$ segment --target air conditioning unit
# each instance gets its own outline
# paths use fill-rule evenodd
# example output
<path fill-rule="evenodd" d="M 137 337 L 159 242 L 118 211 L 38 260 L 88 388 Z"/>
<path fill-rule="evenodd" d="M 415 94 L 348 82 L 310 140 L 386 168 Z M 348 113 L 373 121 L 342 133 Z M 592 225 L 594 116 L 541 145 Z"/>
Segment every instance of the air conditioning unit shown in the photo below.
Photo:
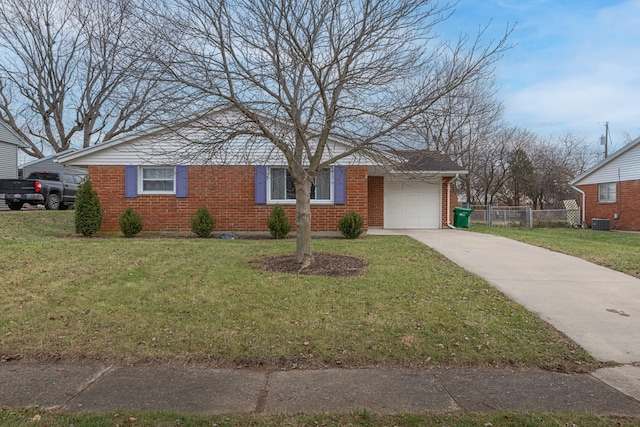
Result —
<path fill-rule="evenodd" d="M 592 230 L 603 231 L 609 231 L 611 230 L 610 219 L 606 218 L 593 218 L 592 221 Z"/>

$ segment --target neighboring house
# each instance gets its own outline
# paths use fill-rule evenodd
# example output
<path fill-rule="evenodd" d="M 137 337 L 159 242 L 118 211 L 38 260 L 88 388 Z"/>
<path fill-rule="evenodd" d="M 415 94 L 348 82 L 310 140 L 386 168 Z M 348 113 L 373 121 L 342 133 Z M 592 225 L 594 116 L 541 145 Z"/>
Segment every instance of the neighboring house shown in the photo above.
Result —
<path fill-rule="evenodd" d="M 20 147 L 25 147 L 28 145 L 7 125 L 4 122 L 0 121 L 0 179 L 14 179 L 18 178 L 18 151 Z M 5 209 L 4 197 L 0 197 L 0 208 Z"/>
<path fill-rule="evenodd" d="M 640 138 L 637 138 L 569 183 L 580 189 L 584 194 L 580 201 L 584 211 L 583 218 L 588 226 L 592 227 L 592 219 L 609 219 L 611 228 L 619 230 L 640 231 Z"/>
<path fill-rule="evenodd" d="M 116 139 L 62 156 L 59 160 L 61 164 L 88 168 L 93 187 L 98 193 L 104 213 L 101 231 L 119 231 L 118 216 L 130 205 L 143 216 L 145 231 L 190 231 L 189 222 L 199 207 L 206 206 L 217 221 L 216 229 L 227 231 L 267 231 L 266 220 L 273 206 L 279 204 L 284 207 L 288 217 L 295 228 L 295 191 L 283 157 L 270 143 L 230 144 L 212 156 L 206 145 L 206 133 L 200 133 L 200 145 L 185 144 L 185 127 L 178 132 L 155 130 Z M 452 211 L 457 202 L 451 183 L 456 175 L 468 173 L 448 158 L 416 151 L 398 152 L 396 167 L 383 167 L 364 155 L 347 156 L 324 170 L 316 179 L 312 194 L 312 231 L 338 231 L 338 220 L 346 213 L 356 211 L 364 217 L 365 227 L 406 228 L 444 228 L 453 220 Z M 346 147 L 333 140 L 329 149 L 334 155 Z M 203 144 L 205 149 L 195 153 Z"/>
<path fill-rule="evenodd" d="M 74 152 L 74 149 L 70 149 L 39 159 L 35 160 L 25 164 L 22 166 L 23 176 L 26 178 L 31 172 L 52 171 L 64 171 L 76 174 L 88 174 L 87 168 L 83 168 L 71 166 L 66 166 L 57 162 L 58 158 Z"/>

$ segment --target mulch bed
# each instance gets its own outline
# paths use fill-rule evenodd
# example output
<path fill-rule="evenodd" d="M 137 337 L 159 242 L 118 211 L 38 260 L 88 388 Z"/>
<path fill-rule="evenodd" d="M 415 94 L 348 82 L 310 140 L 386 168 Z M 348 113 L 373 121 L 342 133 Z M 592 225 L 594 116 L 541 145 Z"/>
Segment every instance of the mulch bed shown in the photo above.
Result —
<path fill-rule="evenodd" d="M 348 277 L 357 276 L 367 264 L 364 260 L 353 256 L 320 253 L 316 253 L 312 264 L 301 271 L 300 266 L 294 255 L 276 256 L 256 260 L 248 261 L 253 266 L 264 271 L 283 273 L 309 275 L 316 275 L 332 277 Z"/>

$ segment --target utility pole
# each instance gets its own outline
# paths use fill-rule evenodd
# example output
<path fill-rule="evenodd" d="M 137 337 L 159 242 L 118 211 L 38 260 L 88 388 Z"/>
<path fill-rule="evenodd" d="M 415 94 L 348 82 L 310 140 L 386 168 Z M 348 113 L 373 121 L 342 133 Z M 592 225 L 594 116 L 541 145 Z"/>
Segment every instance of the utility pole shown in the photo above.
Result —
<path fill-rule="evenodd" d="M 608 156 L 608 150 L 609 130 L 609 123 L 605 121 L 605 133 L 604 135 L 600 137 L 600 144 L 605 146 L 604 147 L 604 158 L 606 159 Z"/>

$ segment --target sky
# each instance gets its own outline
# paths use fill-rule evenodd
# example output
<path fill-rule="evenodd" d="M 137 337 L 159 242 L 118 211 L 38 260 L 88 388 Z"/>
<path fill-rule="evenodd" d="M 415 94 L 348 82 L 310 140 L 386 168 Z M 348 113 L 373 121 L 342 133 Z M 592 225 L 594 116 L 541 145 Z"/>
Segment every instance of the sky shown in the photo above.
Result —
<path fill-rule="evenodd" d="M 640 0 L 614 1 L 598 0 L 458 0 L 454 14 L 438 29 L 445 37 L 456 36 L 461 32 L 475 36 L 480 26 L 489 25 L 488 36 L 499 38 L 509 25 L 516 25 L 509 39 L 513 46 L 497 64 L 496 71 L 499 87 L 498 97 L 503 103 L 506 122 L 532 131 L 544 138 L 558 138 L 570 132 L 596 147 L 605 131 L 605 122 L 609 123 L 610 140 L 609 153 L 640 135 Z"/>

